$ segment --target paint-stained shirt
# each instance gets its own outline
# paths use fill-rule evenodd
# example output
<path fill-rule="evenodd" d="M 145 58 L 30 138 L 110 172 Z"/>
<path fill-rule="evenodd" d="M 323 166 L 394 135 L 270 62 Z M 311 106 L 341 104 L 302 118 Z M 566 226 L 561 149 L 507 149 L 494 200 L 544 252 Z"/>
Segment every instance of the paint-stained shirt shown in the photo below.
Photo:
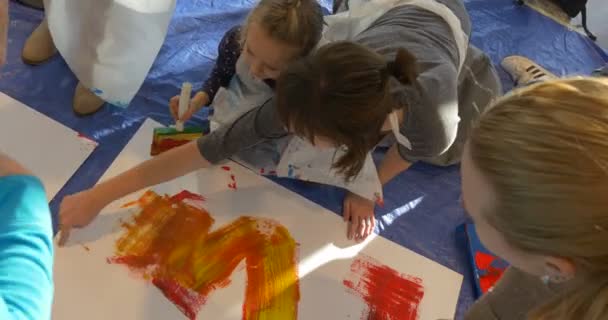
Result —
<path fill-rule="evenodd" d="M 44 189 L 40 181 L 35 177 L 23 175 L 0 177 L 0 320 L 31 320 L 50 319 L 53 290 L 52 266 L 53 261 L 52 227 L 51 216 Z"/>
<path fill-rule="evenodd" d="M 403 5 L 389 10 L 353 40 L 386 57 L 387 61 L 393 60 L 400 48 L 408 49 L 417 59 L 418 83 L 414 86 L 405 86 L 395 80 L 391 79 L 391 92 L 397 103 L 405 107 L 404 120 L 400 127 L 400 132 L 411 141 L 411 150 L 399 145 L 399 152 L 404 159 L 410 162 L 423 161 L 441 165 L 449 165 L 458 161 L 472 122 L 494 97 L 501 93 L 500 82 L 491 63 L 485 54 L 469 45 L 462 72 L 458 73 L 459 57 L 458 49 L 451 29 L 443 18 L 433 13 L 411 5 Z M 287 133 L 278 118 L 273 99 L 249 112 L 223 128 L 214 132 L 198 141 L 199 150 L 204 157 L 213 164 L 233 155 L 237 152 L 264 140 L 286 135 Z M 469 18 L 462 2 L 450 0 L 438 0 L 449 8 L 460 21 L 463 33 L 469 35 L 471 30 Z"/>

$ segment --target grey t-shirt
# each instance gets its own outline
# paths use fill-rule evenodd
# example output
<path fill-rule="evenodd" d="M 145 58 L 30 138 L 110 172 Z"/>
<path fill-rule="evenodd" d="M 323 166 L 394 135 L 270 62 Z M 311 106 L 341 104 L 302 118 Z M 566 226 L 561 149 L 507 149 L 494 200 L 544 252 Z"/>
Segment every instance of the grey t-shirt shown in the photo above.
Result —
<path fill-rule="evenodd" d="M 356 37 L 355 41 L 385 56 L 388 62 L 394 58 L 398 49 L 405 48 L 416 56 L 419 75 L 415 86 L 404 86 L 393 79 L 391 84 L 393 95 L 398 103 L 407 107 L 403 123 L 400 128 L 401 133 L 409 139 L 412 145 L 411 151 L 400 145 L 399 151 L 403 158 L 409 161 L 421 160 L 439 164 L 451 164 L 451 160 L 435 160 L 447 151 L 455 142 L 459 133 L 459 119 L 463 108 L 473 108 L 470 102 L 465 105 L 459 102 L 459 88 L 463 81 L 459 78 L 458 65 L 460 59 L 451 28 L 442 18 L 433 13 L 417 7 L 405 5 L 393 9 L 384 14 L 366 30 Z M 269 139 L 275 139 L 288 134 L 278 117 L 273 98 L 261 106 L 250 111 L 233 122 L 198 140 L 198 146 L 202 156 L 213 164 L 232 156 L 239 151 L 255 145 Z M 463 4 L 456 0 L 439 0 L 449 7 L 460 20 L 465 33 L 470 34 L 470 22 Z M 490 77 L 488 87 L 499 87 L 497 77 Z M 472 90 L 471 85 L 463 85 L 468 91 Z"/>

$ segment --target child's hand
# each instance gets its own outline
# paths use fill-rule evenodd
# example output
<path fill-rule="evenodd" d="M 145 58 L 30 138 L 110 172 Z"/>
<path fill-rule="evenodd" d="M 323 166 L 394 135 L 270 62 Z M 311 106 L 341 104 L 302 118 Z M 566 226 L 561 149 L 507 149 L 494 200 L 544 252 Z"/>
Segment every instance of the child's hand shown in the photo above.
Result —
<path fill-rule="evenodd" d="M 59 225 L 61 234 L 59 240 L 59 245 L 62 246 L 66 243 L 69 237 L 71 229 L 74 227 L 79 228 L 84 227 L 94 220 L 100 212 L 105 206 L 104 202 L 97 198 L 92 188 L 91 189 L 65 197 L 61 202 L 59 214 Z"/>
<path fill-rule="evenodd" d="M 175 96 L 170 99 L 169 105 L 171 113 L 175 121 L 180 120 L 185 122 L 191 118 L 193 114 L 200 110 L 201 108 L 209 103 L 209 96 L 204 91 L 198 91 L 195 96 L 191 99 L 190 104 L 188 109 L 180 119 L 178 116 L 178 109 L 180 97 L 179 95 Z"/>
<path fill-rule="evenodd" d="M 374 210 L 375 206 L 374 202 L 349 192 L 344 199 L 343 208 L 343 213 L 344 221 L 348 222 L 347 231 L 347 235 L 348 239 L 354 239 L 358 241 L 362 241 L 374 231 L 375 223 Z"/>

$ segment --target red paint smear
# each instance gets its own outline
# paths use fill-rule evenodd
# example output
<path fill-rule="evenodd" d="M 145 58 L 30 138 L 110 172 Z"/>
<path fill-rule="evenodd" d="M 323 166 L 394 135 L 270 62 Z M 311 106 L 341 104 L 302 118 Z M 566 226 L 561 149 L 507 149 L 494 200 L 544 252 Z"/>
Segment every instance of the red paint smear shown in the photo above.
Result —
<path fill-rule="evenodd" d="M 479 277 L 479 283 L 482 293 L 486 293 L 491 290 L 496 283 L 501 277 L 505 270 L 506 269 L 498 268 L 491 265 L 499 258 L 493 256 L 493 255 L 478 251 L 475 254 L 475 263 L 480 272 Z"/>
<path fill-rule="evenodd" d="M 269 172 L 269 175 L 276 175 L 277 173 L 277 172 L 273 170 Z"/>
<path fill-rule="evenodd" d="M 222 166 L 221 168 L 226 171 L 230 171 L 232 169 L 228 166 Z"/>
<path fill-rule="evenodd" d="M 264 174 L 265 172 L 264 168 L 261 168 L 260 170 L 260 174 Z"/>
<path fill-rule="evenodd" d="M 133 222 L 123 224 L 126 232 L 116 243 L 116 257 L 106 259 L 108 263 L 127 265 L 131 271 L 150 281 L 190 319 L 194 319 L 209 295 L 217 289 L 229 285 L 231 276 L 241 261 L 245 261 L 247 277 L 244 306 L 242 320 L 280 319 L 297 319 L 298 304 L 300 297 L 296 258 L 296 244 L 286 228 L 271 220 L 248 217 L 242 217 L 210 233 L 214 221 L 206 210 L 175 200 L 192 196 L 191 192 L 181 193 L 172 197 L 162 197 L 149 190 L 139 200 L 142 211 L 133 217 Z"/>
<path fill-rule="evenodd" d="M 418 319 L 418 311 L 419 305 L 424 295 L 424 289 L 421 279 L 407 275 L 401 274 L 389 267 L 382 264 L 370 257 L 365 256 L 355 260 L 351 266 L 351 278 L 343 280 L 343 284 L 362 298 L 367 304 L 369 309 L 365 312 L 361 319 L 364 320 L 414 320 Z"/>
<path fill-rule="evenodd" d="M 171 201 L 180 202 L 187 199 L 190 200 L 204 201 L 207 199 L 201 195 L 190 192 L 186 190 L 183 191 L 171 197 Z"/>
<path fill-rule="evenodd" d="M 236 177 L 232 174 L 230 177 L 232 181 L 236 181 L 235 178 Z"/>
<path fill-rule="evenodd" d="M 164 138 L 166 139 L 163 139 L 159 142 L 154 142 L 152 145 L 151 151 L 151 155 L 155 156 L 171 149 L 174 148 L 181 146 L 190 142 L 191 140 L 184 139 L 182 140 L 177 140 L 168 138 Z"/>
<path fill-rule="evenodd" d="M 232 182 L 234 183 L 229 183 L 228 186 L 230 189 L 237 190 L 237 186 L 236 182 Z"/>
<path fill-rule="evenodd" d="M 96 143 L 96 141 L 89 137 L 81 133 L 78 133 L 78 137 L 86 139 L 92 142 Z"/>
<path fill-rule="evenodd" d="M 176 305 L 178 309 L 184 313 L 190 320 L 195 320 L 199 309 L 206 301 L 206 297 L 199 295 L 196 291 L 190 290 L 179 285 L 176 281 L 163 279 L 158 279 L 154 278 L 152 282 L 163 294 L 166 297 Z"/>

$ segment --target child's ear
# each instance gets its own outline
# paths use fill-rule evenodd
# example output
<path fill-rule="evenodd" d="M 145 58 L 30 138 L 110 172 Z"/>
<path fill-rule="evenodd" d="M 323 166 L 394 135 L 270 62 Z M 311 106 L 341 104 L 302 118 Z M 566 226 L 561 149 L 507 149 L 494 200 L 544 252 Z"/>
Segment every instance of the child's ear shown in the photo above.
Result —
<path fill-rule="evenodd" d="M 544 258 L 544 272 L 546 276 L 548 276 L 551 281 L 556 283 L 568 281 L 574 277 L 576 273 L 576 267 L 574 263 L 569 259 L 560 257 L 554 257 L 550 256 Z"/>

